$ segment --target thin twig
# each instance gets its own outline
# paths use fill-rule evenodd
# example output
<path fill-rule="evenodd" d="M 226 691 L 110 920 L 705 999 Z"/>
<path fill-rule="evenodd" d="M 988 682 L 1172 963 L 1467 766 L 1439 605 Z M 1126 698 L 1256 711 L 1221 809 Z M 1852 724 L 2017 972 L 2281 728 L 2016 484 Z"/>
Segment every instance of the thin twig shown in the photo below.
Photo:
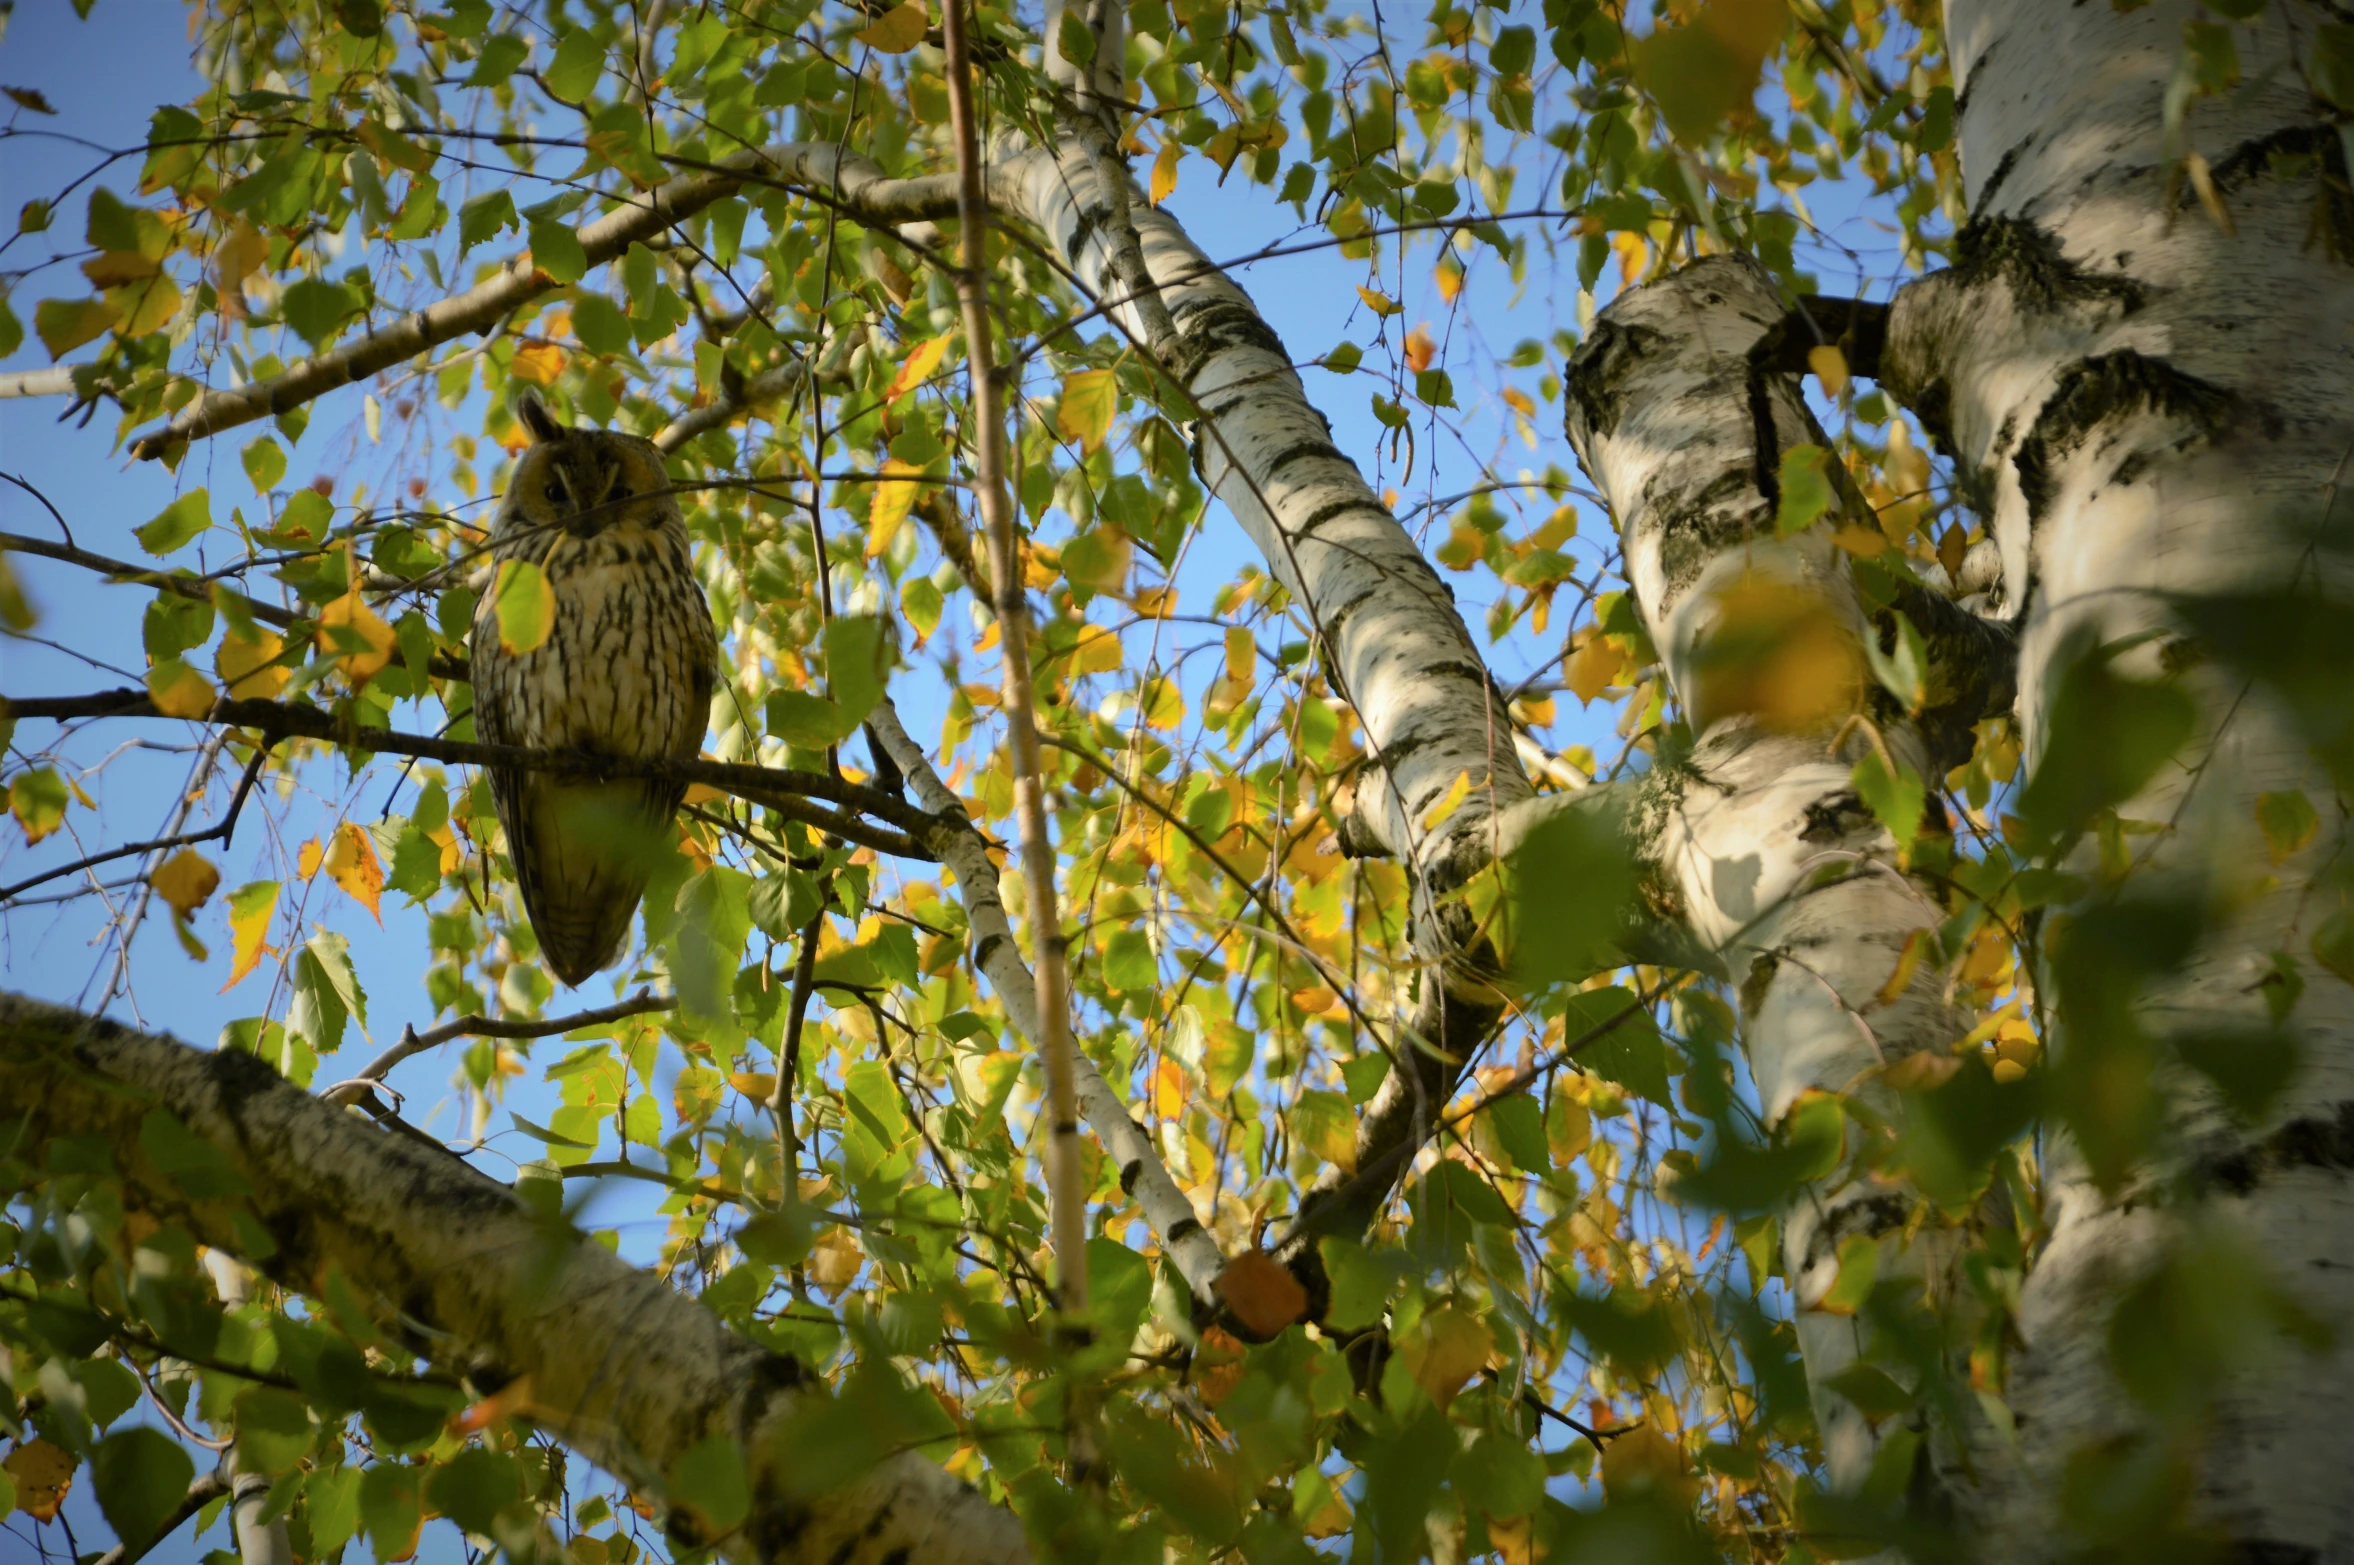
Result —
<path fill-rule="evenodd" d="M 463 1016 L 420 1033 L 406 1026 L 400 1040 L 355 1076 L 326 1088 L 320 1095 L 328 1101 L 346 1105 L 357 1104 L 382 1082 L 392 1069 L 409 1058 L 463 1036 L 528 1039 L 559 1035 L 581 1028 L 674 1008 L 675 998 L 642 991 L 614 1005 L 552 1019 L 494 1018 L 476 1014 Z"/>

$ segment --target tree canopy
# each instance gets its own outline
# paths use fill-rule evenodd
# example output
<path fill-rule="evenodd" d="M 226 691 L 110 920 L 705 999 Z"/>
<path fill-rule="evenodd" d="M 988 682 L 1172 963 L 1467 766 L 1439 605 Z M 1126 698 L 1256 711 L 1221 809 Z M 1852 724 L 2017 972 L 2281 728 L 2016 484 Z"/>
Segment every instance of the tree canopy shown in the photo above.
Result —
<path fill-rule="evenodd" d="M 2038 1130 L 2075 1145 L 2115 1189 L 2165 1138 L 2155 1085 L 2180 1068 L 2258 1120 L 2291 1078 L 2281 1034 L 2159 1051 L 2131 1017 L 2199 920 L 2180 898 L 2079 916 L 2055 957 L 2043 911 L 2119 883 L 2154 825 L 2119 811 L 2193 731 L 2192 706 L 2113 648 L 2070 667 L 2031 783 L 2020 754 L 1986 498 L 1958 482 L 1928 395 L 1881 380 L 1888 302 L 1900 284 L 1984 254 L 1969 222 L 1941 9 L 1922 0 L 246 0 L 189 7 L 202 86 L 135 147 L 37 139 L 62 69 L 10 89 L 14 167 L 44 171 L 0 248 L 0 392 L 62 404 L 90 463 L 160 464 L 176 496 L 152 518 L 73 514 L 28 489 L 0 543 L 8 633 L 94 649 L 92 673 L 9 675 L 9 937 L 25 948 L 63 897 L 103 908 L 100 975 L 10 980 L 47 1000 L 133 1017 L 133 939 L 186 960 L 240 1015 L 191 1043 L 258 1060 L 311 1100 L 18 1003 L 0 1034 L 0 1526 L 53 1550 L 54 1519 L 90 1493 L 129 1555 L 228 1502 L 225 1448 L 302 1559 L 402 1560 L 445 1519 L 515 1558 L 797 1557 L 775 1518 L 917 1455 L 1018 1520 L 1038 1558 L 1802 1560 L 1959 1546 L 1915 1501 L 1929 1449 L 2003 1429 L 2021 1280 L 2047 1235 Z M 482 765 L 594 768 L 480 744 L 466 633 L 487 593 L 510 649 L 549 635 L 555 599 L 529 563 L 484 570 L 485 525 L 526 442 L 516 400 L 649 438 L 664 452 L 723 648 L 703 758 L 646 763 L 690 785 L 626 959 L 564 993 L 538 961 Z M 1919 907 L 1846 1013 L 1864 1069 L 1786 1091 L 1749 1050 L 1772 972 L 1724 956 L 1660 844 L 1695 753 L 1732 721 L 1810 736 L 1854 863 L 1803 869 L 1809 888 L 1879 867 Z M 1766 304 L 1721 410 L 1768 468 L 1735 467 L 1759 536 L 1836 572 L 1862 639 L 1770 573 L 1720 597 L 1697 653 L 1669 635 L 1662 594 L 1700 567 L 1639 463 L 1705 444 L 1642 422 L 1634 388 L 1674 324 L 1637 311 L 1644 285 L 1734 267 Z M 2330 1332 L 2222 1231 L 2185 1243 L 2109 1343 L 2137 1403 L 2159 1427 L 2193 1429 L 2258 1325 L 2313 1345 Z M 2164 1459 L 2071 1469 L 2064 1503 L 2087 1548 L 2196 1537 Z M 2165 111 L 2171 126 L 2244 87 L 2234 45 L 2263 5 L 2214 1 L 2184 25 Z M 703 1351 L 784 1400 L 671 1405 L 636 1385 Z M 2354 924 L 2338 913 L 2285 954 L 2265 998 L 2354 976 Z M 2171 154 L 2181 222 L 2229 225 L 2230 184 L 2190 134 Z M 99 786 L 113 746 L 176 734 L 167 795 Z M 2354 115 L 2354 28 L 2328 23 L 2308 63 L 2317 100 Z M 75 571 L 113 583 L 100 626 L 44 622 L 41 583 Z M 2322 830 L 2307 792 L 2264 795 L 2261 837 L 2277 866 Z M 2046 987 L 2085 1037 L 2123 1041 L 2047 1066 Z M 1006 1558 L 984 1524 L 897 1557 Z M 626 1294 L 665 1346 L 591 1339 Z M 1882 1051 L 1875 1005 L 1938 1046 Z M 93 48 L 116 0 L 75 0 Z M 1826 1369 L 1802 1315 L 1846 1335 Z"/>

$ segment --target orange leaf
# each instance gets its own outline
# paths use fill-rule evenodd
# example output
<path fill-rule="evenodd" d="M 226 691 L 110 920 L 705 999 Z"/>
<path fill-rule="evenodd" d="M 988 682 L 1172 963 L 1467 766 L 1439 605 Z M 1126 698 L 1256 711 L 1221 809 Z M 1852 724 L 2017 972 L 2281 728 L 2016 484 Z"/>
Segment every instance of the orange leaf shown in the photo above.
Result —
<path fill-rule="evenodd" d="M 1149 203 L 1157 207 L 1176 189 L 1178 182 L 1178 167 L 1182 149 L 1181 143 L 1173 138 L 1162 143 L 1153 163 L 1148 194 Z"/>
<path fill-rule="evenodd" d="M 248 885 L 231 894 L 228 903 L 228 913 L 233 939 L 233 961 L 231 974 L 223 986 L 223 992 L 237 984 L 256 967 L 265 949 L 265 941 L 281 888 L 277 882 L 256 882 Z"/>
<path fill-rule="evenodd" d="M 939 367 L 951 342 L 953 334 L 943 334 L 917 343 L 902 362 L 885 394 L 885 403 L 895 402 L 901 397 L 929 380 Z"/>
<path fill-rule="evenodd" d="M 1253 1249 L 1236 1256 L 1217 1277 L 1214 1287 L 1238 1323 L 1253 1336 L 1261 1340 L 1270 1339 L 1304 1316 L 1309 1302 L 1303 1286 L 1285 1267 L 1263 1252 Z"/>
<path fill-rule="evenodd" d="M 1418 325 L 1408 333 L 1404 343 L 1404 353 L 1406 364 L 1411 371 L 1419 373 L 1429 368 L 1435 356 L 1435 342 L 1425 325 Z"/>
<path fill-rule="evenodd" d="M 364 906 L 381 926 L 380 897 L 386 875 L 365 829 L 356 823 L 347 822 L 339 827 L 324 858 L 323 867 L 341 888 Z"/>

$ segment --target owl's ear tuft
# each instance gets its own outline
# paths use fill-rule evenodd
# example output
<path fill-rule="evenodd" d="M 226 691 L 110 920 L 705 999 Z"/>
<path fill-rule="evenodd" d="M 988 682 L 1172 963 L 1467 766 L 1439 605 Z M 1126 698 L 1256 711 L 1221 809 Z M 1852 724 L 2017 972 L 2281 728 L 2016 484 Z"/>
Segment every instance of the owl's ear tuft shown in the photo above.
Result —
<path fill-rule="evenodd" d="M 516 409 L 518 417 L 535 442 L 542 443 L 558 440 L 567 433 L 565 427 L 558 422 L 534 392 L 527 390 L 518 398 Z"/>

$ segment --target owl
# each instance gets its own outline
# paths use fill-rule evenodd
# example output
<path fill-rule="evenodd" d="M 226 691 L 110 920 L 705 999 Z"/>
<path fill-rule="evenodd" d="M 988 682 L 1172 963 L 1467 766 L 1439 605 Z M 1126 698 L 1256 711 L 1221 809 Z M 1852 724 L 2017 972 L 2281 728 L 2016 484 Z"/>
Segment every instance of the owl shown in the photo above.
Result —
<path fill-rule="evenodd" d="M 700 750 L 716 678 L 717 642 L 707 601 L 692 571 L 689 539 L 660 454 L 645 438 L 560 425 L 537 399 L 526 395 L 518 410 L 533 443 L 521 455 L 493 526 L 488 550 L 492 563 L 472 626 L 470 644 L 476 730 L 482 742 L 623 758 L 694 757 Z M 685 785 L 638 778 L 604 779 L 490 767 L 489 778 L 525 906 L 548 967 L 568 986 L 577 985 L 618 958 Z M 552 632 L 532 651 L 514 654 L 501 645 L 495 588 L 497 566 L 526 559 L 544 570 L 555 602 Z"/>

